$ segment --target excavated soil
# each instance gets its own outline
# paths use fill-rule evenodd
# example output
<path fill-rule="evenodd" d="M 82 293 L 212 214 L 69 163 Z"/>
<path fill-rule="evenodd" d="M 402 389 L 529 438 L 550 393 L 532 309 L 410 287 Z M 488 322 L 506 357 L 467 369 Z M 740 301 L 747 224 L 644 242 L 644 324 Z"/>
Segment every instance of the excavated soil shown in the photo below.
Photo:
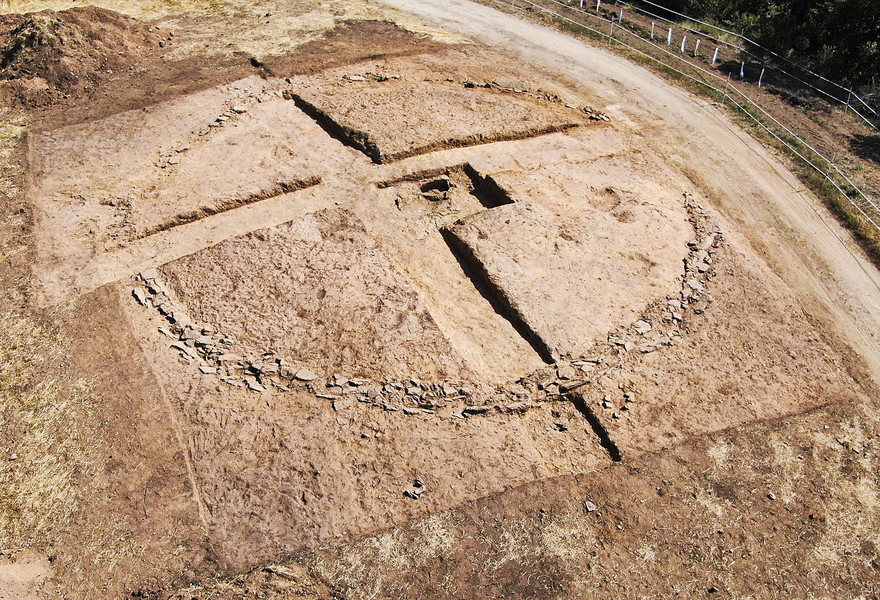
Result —
<path fill-rule="evenodd" d="M 0 97 L 12 104 L 21 104 L 32 107 L 46 105 L 72 95 L 79 95 L 97 85 L 115 71 L 122 71 L 140 59 L 153 48 L 158 46 L 159 38 L 146 24 L 113 11 L 91 6 L 74 8 L 59 12 L 48 10 L 36 13 L 0 15 Z"/>

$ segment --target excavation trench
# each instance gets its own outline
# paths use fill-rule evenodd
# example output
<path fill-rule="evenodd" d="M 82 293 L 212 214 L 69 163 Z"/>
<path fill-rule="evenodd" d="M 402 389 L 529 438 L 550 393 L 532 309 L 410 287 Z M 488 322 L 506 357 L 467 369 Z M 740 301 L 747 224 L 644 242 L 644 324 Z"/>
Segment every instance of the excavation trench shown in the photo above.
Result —
<path fill-rule="evenodd" d="M 321 178 L 316 176 L 301 180 L 285 181 L 278 182 L 273 186 L 257 193 L 242 197 L 221 201 L 217 205 L 201 207 L 195 210 L 181 214 L 158 225 L 152 227 L 137 235 L 134 239 L 142 239 L 154 234 L 170 230 L 181 225 L 191 223 L 210 216 L 219 214 L 248 205 L 278 197 L 290 193 L 312 187 L 321 183 Z"/>

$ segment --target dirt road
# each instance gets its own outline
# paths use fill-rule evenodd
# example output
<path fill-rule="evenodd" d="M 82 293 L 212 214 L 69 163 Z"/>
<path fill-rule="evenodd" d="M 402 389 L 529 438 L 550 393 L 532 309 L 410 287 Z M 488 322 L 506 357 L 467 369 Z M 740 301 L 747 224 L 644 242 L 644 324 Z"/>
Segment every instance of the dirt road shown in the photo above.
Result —
<path fill-rule="evenodd" d="M 732 122 L 721 109 L 671 86 L 644 69 L 610 53 L 551 30 L 465 0 L 438 3 L 425 0 L 385 0 L 389 4 L 503 51 L 525 62 L 558 72 L 562 78 L 582 85 L 606 105 L 601 109 L 645 139 L 645 148 L 656 152 L 681 166 L 712 201 L 715 208 L 728 220 L 732 234 L 742 236 L 764 256 L 775 273 L 790 286 L 809 316 L 820 321 L 863 360 L 875 381 L 880 381 L 880 274 L 822 205 L 771 153 Z"/>

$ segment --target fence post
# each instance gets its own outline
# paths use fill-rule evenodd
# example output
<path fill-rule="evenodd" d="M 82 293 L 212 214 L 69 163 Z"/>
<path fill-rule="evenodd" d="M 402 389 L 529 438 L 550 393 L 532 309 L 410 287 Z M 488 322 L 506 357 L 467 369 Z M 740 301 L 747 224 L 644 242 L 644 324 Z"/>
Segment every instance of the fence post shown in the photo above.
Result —
<path fill-rule="evenodd" d="M 741 66 L 740 75 L 740 79 L 743 79 L 744 77 L 744 61 L 742 61 Z"/>
<path fill-rule="evenodd" d="M 717 61 L 718 56 L 719 52 L 719 47 L 716 47 L 713 56 L 711 65 L 714 66 Z"/>
<path fill-rule="evenodd" d="M 763 66 L 760 74 L 758 82 L 758 86 L 759 88 L 762 87 L 762 83 L 764 74 L 765 73 L 765 69 Z"/>
<path fill-rule="evenodd" d="M 686 48 L 686 43 L 687 37 L 685 36 L 683 36 L 680 52 L 681 50 L 681 53 L 684 53 Z"/>
<path fill-rule="evenodd" d="M 727 91 L 731 75 L 729 71 L 727 80 L 725 84 L 724 93 L 723 91 L 722 106 L 725 102 L 726 98 L 726 91 Z"/>
<path fill-rule="evenodd" d="M 579 5 L 582 10 L 583 10 L 584 6 L 584 0 L 580 0 Z"/>
<path fill-rule="evenodd" d="M 615 19 L 613 15 L 611 18 L 611 22 L 609 38 L 609 46 L 611 45 L 613 38 L 613 30 Z"/>
<path fill-rule="evenodd" d="M 596 8 L 597 13 L 600 9 L 601 4 L 601 0 L 597 0 L 596 7 Z"/>
<path fill-rule="evenodd" d="M 694 50 L 694 57 L 696 57 L 698 52 L 701 41 L 700 39 L 697 39 Z"/>
<path fill-rule="evenodd" d="M 673 33 L 673 28 L 671 27 L 669 27 L 667 41 L 667 45 L 671 45 Z"/>
<path fill-rule="evenodd" d="M 852 95 L 852 90 L 851 87 L 848 91 L 848 95 L 846 103 L 845 111 L 846 113 L 846 110 L 851 108 L 850 103 Z"/>
<path fill-rule="evenodd" d="M 623 16 L 624 11 L 623 7 L 621 7 L 619 16 L 618 21 L 619 26 L 622 26 Z"/>

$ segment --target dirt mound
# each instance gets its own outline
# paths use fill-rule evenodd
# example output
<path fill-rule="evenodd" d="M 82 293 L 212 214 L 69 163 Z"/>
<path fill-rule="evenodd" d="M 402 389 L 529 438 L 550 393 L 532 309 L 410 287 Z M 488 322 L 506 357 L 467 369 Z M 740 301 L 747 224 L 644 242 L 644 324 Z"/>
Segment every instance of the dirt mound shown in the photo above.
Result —
<path fill-rule="evenodd" d="M 59 12 L 49 10 L 33 13 L 0 16 L 0 89 L 11 101 L 33 106 L 51 103 L 65 95 L 75 95 L 92 90 L 104 77 L 127 67 L 146 53 L 149 48 L 158 46 L 157 36 L 150 33 L 148 26 L 134 19 L 112 11 L 91 6 L 74 8 Z"/>

